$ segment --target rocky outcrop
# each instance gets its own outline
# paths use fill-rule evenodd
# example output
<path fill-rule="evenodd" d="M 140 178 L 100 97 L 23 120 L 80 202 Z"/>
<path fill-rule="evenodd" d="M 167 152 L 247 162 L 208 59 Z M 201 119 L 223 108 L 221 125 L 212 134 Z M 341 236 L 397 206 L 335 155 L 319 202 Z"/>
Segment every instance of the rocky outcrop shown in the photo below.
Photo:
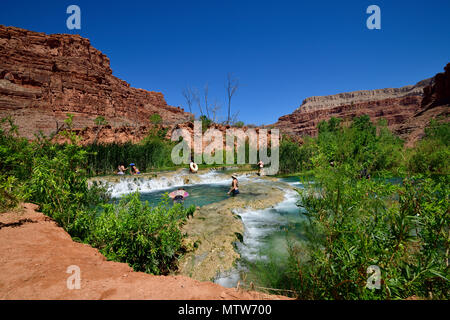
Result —
<path fill-rule="evenodd" d="M 411 85 L 400 88 L 392 88 L 372 90 L 367 90 L 351 92 L 319 97 L 312 97 L 305 99 L 300 107 L 291 114 L 280 117 L 278 121 L 271 127 L 278 128 L 287 134 L 298 135 L 317 135 L 317 124 L 323 120 L 327 120 L 332 117 L 337 117 L 346 120 L 351 120 L 353 117 L 365 114 L 369 115 L 373 121 L 383 118 L 387 120 L 388 126 L 393 127 L 404 122 L 420 110 L 424 88 L 431 83 L 431 79 L 427 79 L 419 82 L 415 85 Z"/>
<path fill-rule="evenodd" d="M 221 274 L 225 274 L 232 269 L 237 259 L 240 259 L 240 254 L 235 251 L 234 243 L 242 240 L 244 232 L 244 226 L 240 217 L 232 212 L 238 208 L 242 208 L 258 210 L 271 207 L 284 200 L 284 193 L 281 191 L 290 188 L 286 184 L 271 180 L 270 178 L 264 178 L 270 181 L 270 184 L 258 183 L 241 181 L 239 188 L 244 191 L 237 197 L 232 197 L 228 199 L 197 208 L 193 218 L 188 220 L 183 227 L 183 231 L 188 235 L 186 240 L 191 246 L 196 242 L 198 247 L 194 250 L 186 253 L 179 262 L 179 274 L 203 281 L 213 280 Z"/>
<path fill-rule="evenodd" d="M 58 130 L 62 125 L 67 113 L 74 114 L 74 128 L 87 128 L 92 127 L 97 116 L 103 116 L 112 127 L 133 126 L 139 127 L 148 124 L 150 115 L 154 113 L 160 114 L 164 124 L 174 124 L 190 120 L 192 115 L 179 108 L 167 105 L 162 93 L 133 88 L 128 83 L 113 76 L 108 57 L 92 47 L 89 40 L 76 35 L 58 34 L 49 35 L 13 27 L 0 26 L 0 117 L 12 116 L 19 128 L 19 133 L 23 136 L 30 138 L 41 130 L 47 135 Z"/>
<path fill-rule="evenodd" d="M 424 95 L 422 103 L 422 107 L 426 110 L 435 106 L 446 105 L 450 104 L 450 62 L 444 68 L 444 72 L 436 74 L 432 80 L 431 84 L 424 88 Z"/>
<path fill-rule="evenodd" d="M 408 118 L 405 122 L 393 128 L 398 135 L 405 140 L 408 147 L 413 146 L 415 142 L 422 138 L 424 135 L 424 128 L 430 123 L 430 119 L 436 119 L 439 121 L 443 121 L 448 122 L 450 114 L 450 62 L 444 68 L 445 72 L 436 74 L 431 83 L 424 88 L 424 94 L 420 109 L 413 116 Z"/>

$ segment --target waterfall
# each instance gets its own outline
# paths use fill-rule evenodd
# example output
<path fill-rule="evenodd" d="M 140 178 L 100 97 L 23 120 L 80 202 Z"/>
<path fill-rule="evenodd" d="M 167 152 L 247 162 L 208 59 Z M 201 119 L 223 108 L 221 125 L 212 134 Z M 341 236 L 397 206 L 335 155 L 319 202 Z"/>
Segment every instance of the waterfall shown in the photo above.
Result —
<path fill-rule="evenodd" d="M 230 176 L 219 171 L 213 170 L 206 173 L 194 175 L 187 173 L 181 172 L 178 174 L 170 174 L 166 176 L 153 177 L 143 176 L 125 176 L 118 178 L 113 181 L 106 179 L 99 178 L 97 181 L 108 186 L 108 190 L 111 194 L 112 197 L 117 197 L 137 191 L 144 192 L 150 192 L 169 189 L 187 185 L 200 184 L 230 184 L 231 180 Z M 241 175 L 238 179 L 247 179 L 249 175 Z"/>
<path fill-rule="evenodd" d="M 213 281 L 225 287 L 235 287 L 240 278 L 240 271 L 246 272 L 246 261 L 251 262 L 267 259 L 267 256 L 261 256 L 261 249 L 268 236 L 269 236 L 284 226 L 288 226 L 290 222 L 286 215 L 290 212 L 297 212 L 298 208 L 296 204 L 299 199 L 297 191 L 286 189 L 283 201 L 270 208 L 256 210 L 252 209 L 235 209 L 233 212 L 241 217 L 244 227 L 243 242 L 236 243 L 238 251 L 242 260 L 238 262 L 237 267 L 221 274 Z M 303 187 L 295 182 L 290 184 L 296 187 Z"/>

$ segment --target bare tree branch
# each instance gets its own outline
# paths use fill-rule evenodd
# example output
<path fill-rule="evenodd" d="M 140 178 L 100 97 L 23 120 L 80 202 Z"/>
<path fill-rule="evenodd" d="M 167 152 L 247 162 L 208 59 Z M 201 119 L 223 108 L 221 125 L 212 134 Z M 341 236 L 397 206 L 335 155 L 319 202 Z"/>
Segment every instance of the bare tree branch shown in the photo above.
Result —
<path fill-rule="evenodd" d="M 231 101 L 232 97 L 238 88 L 239 86 L 239 81 L 238 79 L 234 77 L 232 73 L 228 73 L 227 78 L 226 86 L 228 102 L 228 111 L 227 124 L 230 124 L 231 118 Z"/>
<path fill-rule="evenodd" d="M 203 111 L 200 99 L 200 95 L 198 89 L 196 88 L 195 87 L 192 91 L 193 101 L 197 101 L 196 102 L 199 108 L 200 112 L 200 116 L 202 116 L 204 114 Z"/>
<path fill-rule="evenodd" d="M 209 111 L 208 98 L 209 87 L 207 82 L 204 87 L 204 95 L 205 107 L 207 118 L 210 119 Z"/>
<path fill-rule="evenodd" d="M 232 115 L 230 120 L 228 124 L 235 124 L 237 121 L 239 113 L 239 111 L 238 111 L 233 114 Z"/>
<path fill-rule="evenodd" d="M 221 109 L 221 105 L 216 101 L 211 105 L 210 112 L 211 110 L 212 119 L 211 119 L 214 123 L 218 123 L 219 122 L 218 115 Z"/>
<path fill-rule="evenodd" d="M 182 92 L 182 94 L 185 99 L 189 109 L 189 112 L 192 113 L 192 106 L 194 99 L 192 90 L 193 89 L 188 86 L 189 87 L 184 88 Z"/>

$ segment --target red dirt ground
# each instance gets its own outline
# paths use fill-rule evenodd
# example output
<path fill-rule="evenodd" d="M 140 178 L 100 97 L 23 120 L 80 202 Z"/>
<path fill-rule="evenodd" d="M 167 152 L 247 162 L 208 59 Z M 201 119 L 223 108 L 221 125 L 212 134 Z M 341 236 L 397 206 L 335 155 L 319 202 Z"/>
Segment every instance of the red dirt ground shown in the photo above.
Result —
<path fill-rule="evenodd" d="M 23 204 L 24 210 L 0 214 L 0 299 L 161 299 L 173 300 L 178 299 L 286 299 L 286 297 L 269 295 L 261 293 L 225 288 L 211 282 L 202 282 L 183 276 L 155 276 L 139 272 L 134 272 L 127 264 L 108 261 L 95 249 L 85 244 L 74 242 L 69 235 L 52 220 L 36 210 L 38 206 L 31 204 Z M 70 265 L 79 265 L 81 272 L 81 289 L 67 289 L 67 279 L 72 275 L 65 272 Z"/>

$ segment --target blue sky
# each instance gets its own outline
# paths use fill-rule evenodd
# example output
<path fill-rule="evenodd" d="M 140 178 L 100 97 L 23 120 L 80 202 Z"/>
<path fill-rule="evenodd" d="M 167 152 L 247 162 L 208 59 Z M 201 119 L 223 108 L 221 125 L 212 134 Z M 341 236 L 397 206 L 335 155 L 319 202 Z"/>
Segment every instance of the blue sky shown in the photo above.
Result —
<path fill-rule="evenodd" d="M 91 40 L 92 45 L 107 55 L 110 59 L 114 75 L 128 82 L 134 87 L 163 92 L 168 103 L 175 106 L 186 106 L 181 90 L 188 85 L 200 88 L 209 83 L 209 100 L 221 104 L 224 118 L 226 109 L 225 81 L 228 72 L 233 72 L 239 79 L 241 84 L 232 100 L 232 112 L 239 110 L 239 119 L 247 123 L 262 124 L 274 123 L 280 116 L 290 113 L 299 106 L 305 97 L 332 94 L 349 91 L 403 86 L 430 77 L 443 70 L 444 65 L 450 61 L 450 0 L 408 1 L 403 0 L 307 1 L 234 1 L 230 0 L 184 1 L 15 1 L 3 0 L 1 5 L 0 24 L 19 27 L 46 33 L 77 33 Z M 81 7 L 81 30 L 68 30 L 66 26 L 66 7 L 75 3 Z M 366 8 L 373 3 L 381 8 L 381 30 L 366 29 Z"/>

